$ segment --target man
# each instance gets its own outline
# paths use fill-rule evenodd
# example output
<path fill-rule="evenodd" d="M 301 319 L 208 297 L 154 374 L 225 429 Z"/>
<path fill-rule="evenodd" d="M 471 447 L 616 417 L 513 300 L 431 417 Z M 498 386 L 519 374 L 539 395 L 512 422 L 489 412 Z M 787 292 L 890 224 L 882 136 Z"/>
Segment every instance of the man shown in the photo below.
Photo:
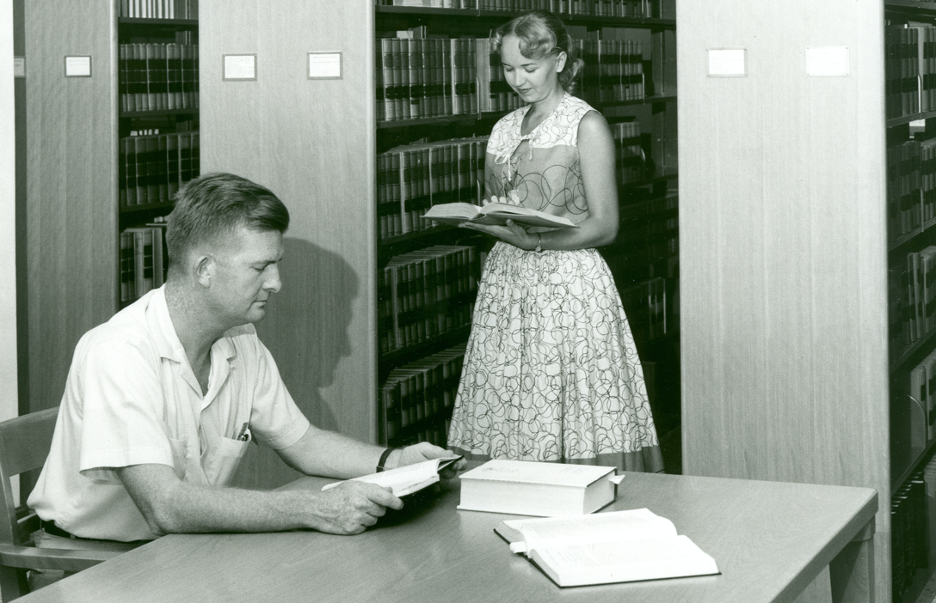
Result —
<path fill-rule="evenodd" d="M 198 177 L 181 190 L 167 226 L 169 269 L 165 285 L 149 293 L 82 337 L 73 358 L 49 456 L 27 505 L 36 510 L 49 534 L 98 540 L 137 541 L 172 533 L 224 531 L 272 531 L 304 528 L 339 534 L 359 534 L 390 509 L 404 505 L 388 489 L 352 480 L 325 492 L 294 490 L 263 492 L 226 487 L 251 439 L 272 447 L 287 464 L 306 474 L 348 478 L 451 454 L 426 442 L 391 451 L 313 427 L 294 403 L 280 377 L 272 356 L 258 339 L 253 324 L 264 318 L 268 298 L 281 288 L 279 269 L 289 214 L 282 202 L 268 189 L 235 175 L 219 173 Z"/>

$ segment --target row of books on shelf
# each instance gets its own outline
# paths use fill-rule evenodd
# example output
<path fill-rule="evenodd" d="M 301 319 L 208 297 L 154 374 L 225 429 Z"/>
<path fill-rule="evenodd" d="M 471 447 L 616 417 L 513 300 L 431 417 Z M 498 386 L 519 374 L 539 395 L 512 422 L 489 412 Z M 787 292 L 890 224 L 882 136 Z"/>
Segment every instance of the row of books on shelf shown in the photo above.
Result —
<path fill-rule="evenodd" d="M 889 306 L 890 335 L 892 352 L 898 356 L 909 347 L 936 329 L 936 246 L 927 246 L 921 250 L 908 253 L 903 261 L 899 261 L 891 266 L 891 274 L 889 281 L 892 302 Z"/>
<path fill-rule="evenodd" d="M 902 408 L 910 410 L 905 421 L 901 423 L 907 433 L 898 435 L 901 439 L 905 439 L 909 444 L 909 450 L 915 455 L 921 454 L 928 444 L 936 439 L 936 350 L 909 370 L 909 375 L 899 373 L 897 379 L 903 381 L 902 387 L 912 400 L 912 404 L 906 405 Z"/>
<path fill-rule="evenodd" d="M 930 510 L 935 510 L 932 494 L 935 488 L 932 462 L 922 471 L 918 471 L 892 496 L 891 504 L 892 590 L 894 601 L 907 601 L 900 598 L 911 585 L 917 570 L 928 568 L 931 551 L 932 519 L 929 515 Z"/>
<path fill-rule="evenodd" d="M 645 98 L 642 44 L 639 40 L 609 39 L 584 39 L 579 42 L 579 51 L 584 63 L 584 71 L 581 82 L 581 93 L 584 100 L 594 103 L 602 103 L 637 100 Z M 617 28 L 605 28 L 605 30 L 613 30 Z"/>
<path fill-rule="evenodd" d="M 471 323 L 481 264 L 480 254 L 475 246 L 437 245 L 392 257 L 383 269 L 378 272 L 378 328 L 380 353 L 383 354 L 422 343 Z"/>
<path fill-rule="evenodd" d="M 899 25 L 887 26 L 885 32 L 886 57 L 885 62 L 886 118 L 892 119 L 936 110 L 936 27 L 928 24 L 916 24 L 911 26 Z"/>
<path fill-rule="evenodd" d="M 465 347 L 463 343 L 446 350 L 424 357 L 392 370 L 381 387 L 379 394 L 380 440 L 390 446 L 404 446 L 424 440 L 445 448 L 450 419 L 463 365 Z"/>
<path fill-rule="evenodd" d="M 152 289 L 160 287 L 165 281 L 168 265 L 168 255 L 165 243 L 165 223 L 163 217 L 145 226 L 127 228 L 120 233 L 119 242 L 120 300 L 122 305 L 137 299 Z"/>
<path fill-rule="evenodd" d="M 457 201 L 480 202 L 485 165 L 485 156 L 488 137 L 474 137 L 398 146 L 377 156 L 377 211 L 380 238 L 387 238 L 432 227 L 435 223 L 422 217 L 433 204 Z"/>
<path fill-rule="evenodd" d="M 545 10 L 562 15 L 584 15 L 644 18 L 652 16 L 652 0 L 376 0 L 376 5 L 436 8 L 493 10 L 512 11 Z"/>
<path fill-rule="evenodd" d="M 120 109 L 127 112 L 144 111 L 158 111 L 197 108 L 199 86 L 198 45 L 190 42 L 174 43 L 126 43 L 119 46 L 118 62 L 120 101 Z M 190 38 L 192 32 L 180 32 L 176 35 L 182 39 Z"/>
<path fill-rule="evenodd" d="M 505 112 L 521 106 L 519 99 L 509 86 L 503 72 L 499 54 L 493 51 L 490 38 L 452 38 L 428 36 L 424 25 L 411 31 L 397 31 L 397 36 L 380 38 L 377 54 L 376 85 L 378 121 L 391 121 L 454 115 L 469 115 L 481 112 Z M 643 43 L 639 40 L 631 39 L 623 28 L 607 27 L 588 33 L 588 39 L 576 39 L 579 53 L 585 62 L 578 93 L 585 100 L 596 103 L 637 100 L 645 98 Z"/>
<path fill-rule="evenodd" d="M 894 145 L 889 145 L 887 153 L 887 194 L 886 203 L 888 215 L 888 234 L 891 241 L 919 230 L 921 226 L 936 218 L 936 138 L 919 141 L 914 139 Z"/>
<path fill-rule="evenodd" d="M 198 19 L 198 0 L 119 0 L 119 16 L 127 18 L 179 19 Z"/>
<path fill-rule="evenodd" d="M 200 174 L 199 132 L 187 132 L 125 137 L 120 140 L 119 175 L 119 207 L 130 207 L 171 202 L 180 187 Z"/>
<path fill-rule="evenodd" d="M 616 151 L 617 183 L 624 184 L 642 181 L 646 178 L 647 163 L 645 153 L 641 144 L 641 134 L 640 123 L 636 121 L 623 121 L 610 124 L 610 128 Z"/>

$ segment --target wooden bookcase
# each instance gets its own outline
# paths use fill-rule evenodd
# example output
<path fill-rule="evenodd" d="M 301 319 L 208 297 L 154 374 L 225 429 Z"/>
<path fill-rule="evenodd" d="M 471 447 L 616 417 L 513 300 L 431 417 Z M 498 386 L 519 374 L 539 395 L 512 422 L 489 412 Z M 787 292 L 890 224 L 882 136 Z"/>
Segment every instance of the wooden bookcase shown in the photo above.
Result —
<path fill-rule="evenodd" d="M 28 398 L 27 410 L 34 411 L 59 405 L 75 345 L 85 331 L 109 319 L 117 309 L 117 147 L 119 118 L 117 111 L 117 21 L 114 0 L 99 0 L 77 3 L 62 3 L 49 0 L 29 0 L 23 3 L 26 72 L 25 95 L 26 166 L 25 171 L 24 236 L 26 299 L 25 360 L 28 374 L 27 387 L 20 395 Z M 91 77 L 65 77 L 65 57 L 90 57 Z"/>
<path fill-rule="evenodd" d="M 734 0 L 720 0 L 699 5 L 682 2 L 677 13 L 680 102 L 682 310 L 683 457 L 685 474 L 865 486 L 877 489 L 879 500 L 875 539 L 877 601 L 915 601 L 923 582 L 932 574 L 935 551 L 929 551 L 929 565 L 908 579 L 906 564 L 924 544 L 907 545 L 905 523 L 907 501 L 921 501 L 906 494 L 933 453 L 933 440 L 926 435 L 925 408 L 908 398 L 910 374 L 936 347 L 931 331 L 907 338 L 907 258 L 932 243 L 932 219 L 897 229 L 897 215 L 924 204 L 922 185 L 912 180 L 932 167 L 914 167 L 899 154 L 932 134 L 933 110 L 911 106 L 893 116 L 893 81 L 905 77 L 911 99 L 924 78 L 899 71 L 918 51 L 900 55 L 890 46 L 890 28 L 909 23 L 934 24 L 936 11 L 931 3 L 902 0 L 860 4 L 836 0 L 819 4 L 803 1 L 757 7 Z M 739 66 L 711 61 L 726 49 L 747 63 L 740 77 L 719 77 Z M 910 532 L 928 541 L 927 528 L 936 518 L 924 510 L 912 518 Z"/>
<path fill-rule="evenodd" d="M 118 0 L 99 0 L 65 5 L 44 0 L 21 3 L 27 70 L 23 126 L 25 133 L 25 201 L 20 204 L 25 214 L 25 244 L 19 243 L 26 257 L 25 354 L 27 361 L 26 409 L 33 411 L 58 405 L 76 343 L 84 332 L 109 319 L 120 306 L 118 232 L 169 212 L 170 202 L 122 208 L 123 168 L 121 141 L 135 130 L 152 128 L 164 133 L 176 130 L 183 121 L 197 128 L 197 110 L 126 111 L 119 103 L 126 88 L 120 49 L 127 42 L 173 41 L 176 31 L 197 32 L 196 20 L 121 17 Z M 65 71 L 68 61 L 78 61 L 90 74 Z"/>
<path fill-rule="evenodd" d="M 625 100 L 623 91 L 598 86 L 598 54 L 595 46 L 583 49 L 588 67 L 577 93 L 603 112 L 613 127 L 626 122 L 639 128 L 637 145 L 646 157 L 625 179 L 621 170 L 622 229 L 617 243 L 602 250 L 612 269 L 628 309 L 648 378 L 658 377 L 649 384 L 661 433 L 678 425 L 678 405 L 667 406 L 659 401 L 678 399 L 678 387 L 668 375 L 678 375 L 678 315 L 669 312 L 666 332 L 662 323 L 664 297 L 672 308 L 678 286 L 676 126 L 675 23 L 672 4 L 648 3 L 645 14 L 626 17 L 593 14 L 599 9 L 582 4 L 581 12 L 560 14 L 576 40 L 596 38 L 600 31 L 604 40 L 611 40 L 611 28 L 625 40 L 642 43 L 635 59 L 644 74 L 645 93 Z M 466 340 L 469 324 L 461 328 L 378 356 L 378 383 L 383 384 L 396 373 L 414 375 L 417 392 L 410 419 L 400 417 L 406 411 L 405 395 L 388 395 L 388 401 L 379 401 L 379 438 L 397 446 L 410 440 L 434 439 L 443 445 L 450 408 L 438 401 L 452 402 L 458 377 L 441 387 L 450 391 L 444 397 L 430 386 L 434 364 L 424 358 Z M 376 17 L 378 99 L 389 97 L 379 90 L 389 72 L 387 66 L 400 61 L 387 56 L 384 44 L 409 30 L 426 36 L 426 43 L 440 37 L 445 44 L 452 38 L 487 38 L 492 30 L 521 12 L 486 9 L 497 2 L 479 2 L 472 8 L 424 8 L 395 6 L 383 1 L 375 7 Z M 486 137 L 494 124 L 508 110 L 495 110 L 496 102 L 485 104 L 486 78 L 481 67 L 477 71 L 477 113 L 403 118 L 377 120 L 377 154 L 414 142 L 444 141 L 466 137 Z M 489 239 L 466 237 L 461 230 L 427 225 L 425 229 L 378 239 L 378 271 L 397 255 L 440 243 L 461 243 L 475 248 L 481 260 L 490 245 Z M 652 278 L 658 291 L 658 312 L 653 327 L 646 311 L 649 283 Z M 609 59 L 604 59 L 602 77 L 608 80 Z M 500 64 L 496 57 L 489 63 L 493 72 Z M 387 406 L 396 411 L 396 419 L 386 412 Z M 400 55 L 406 57 L 406 39 Z M 480 66 L 488 59 L 476 59 Z M 418 381 L 425 375 L 425 386 Z"/>
<path fill-rule="evenodd" d="M 172 209 L 175 194 L 184 183 L 199 175 L 198 41 L 197 0 L 174 0 L 174 11 L 170 15 L 168 1 L 161 4 L 162 10 L 136 10 L 129 5 L 118 8 L 118 137 L 119 276 L 119 304 L 123 307 L 164 282 L 167 256 L 164 241 L 163 220 Z"/>

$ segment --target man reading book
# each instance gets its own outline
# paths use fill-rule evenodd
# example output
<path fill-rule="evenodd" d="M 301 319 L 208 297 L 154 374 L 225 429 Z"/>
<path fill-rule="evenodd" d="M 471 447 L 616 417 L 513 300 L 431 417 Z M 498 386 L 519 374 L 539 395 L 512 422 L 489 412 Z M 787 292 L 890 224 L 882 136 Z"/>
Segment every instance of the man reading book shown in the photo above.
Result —
<path fill-rule="evenodd" d="M 313 426 L 294 403 L 267 348 L 259 341 L 253 324 L 264 318 L 270 297 L 281 288 L 279 269 L 290 215 L 273 192 L 244 178 L 220 173 L 200 176 L 184 187 L 169 218 L 166 237 L 170 261 L 166 285 L 148 293 L 82 337 L 77 346 L 60 409 L 50 454 L 28 502 L 43 521 L 43 536 L 122 541 L 148 540 L 167 533 L 268 531 L 310 529 L 339 534 L 362 533 L 389 509 L 400 509 L 404 503 L 387 488 L 353 480 L 324 492 L 299 490 L 255 491 L 227 487 L 251 439 L 274 449 L 287 464 L 306 474 L 348 478 L 451 455 L 427 442 L 396 450 L 369 445 Z M 452 469 L 464 469 L 464 460 Z"/>

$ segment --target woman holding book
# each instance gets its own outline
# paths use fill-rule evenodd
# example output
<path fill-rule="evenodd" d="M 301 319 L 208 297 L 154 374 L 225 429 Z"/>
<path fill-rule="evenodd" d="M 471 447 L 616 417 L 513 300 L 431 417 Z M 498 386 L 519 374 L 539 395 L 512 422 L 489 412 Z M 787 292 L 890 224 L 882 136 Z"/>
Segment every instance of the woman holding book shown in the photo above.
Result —
<path fill-rule="evenodd" d="M 485 263 L 449 435 L 448 447 L 474 461 L 502 458 L 611 465 L 623 470 L 662 471 L 662 460 L 638 354 L 612 275 L 596 248 L 614 242 L 619 224 L 614 142 L 603 115 L 570 93 L 584 62 L 575 57 L 573 43 L 561 20 L 547 11 L 531 11 L 500 27 L 493 35 L 494 48 L 498 48 L 507 82 L 527 105 L 503 117 L 495 126 L 488 142 L 485 173 L 486 200 L 517 204 L 569 219 L 576 227 L 553 229 L 524 228 L 510 220 L 505 227 L 466 223 L 461 225 L 498 238 Z"/>

